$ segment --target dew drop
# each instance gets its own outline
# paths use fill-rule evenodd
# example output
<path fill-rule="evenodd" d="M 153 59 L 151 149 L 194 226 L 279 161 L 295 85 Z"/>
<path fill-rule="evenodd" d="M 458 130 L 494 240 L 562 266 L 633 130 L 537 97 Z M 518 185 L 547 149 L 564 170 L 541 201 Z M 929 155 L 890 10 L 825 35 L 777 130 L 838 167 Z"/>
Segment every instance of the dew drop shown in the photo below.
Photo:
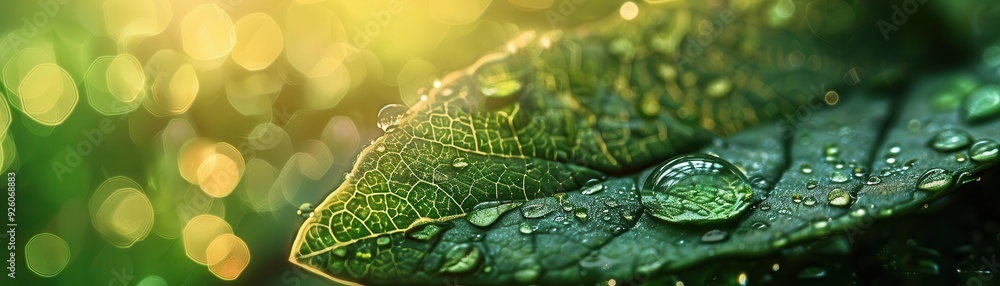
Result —
<path fill-rule="evenodd" d="M 383 246 L 387 245 L 391 243 L 391 238 L 387 236 L 381 236 L 376 239 L 377 246 L 378 245 Z"/>
<path fill-rule="evenodd" d="M 440 272 L 445 273 L 466 273 L 476 268 L 482 264 L 482 256 L 479 249 L 473 245 L 466 243 L 453 246 L 444 257 L 445 261 L 441 267 Z"/>
<path fill-rule="evenodd" d="M 698 154 L 681 156 L 657 166 L 647 178 L 640 193 L 642 202 L 645 207 L 645 211 L 654 217 L 671 222 L 684 223 L 710 223 L 728 220 L 740 214 L 749 206 L 753 192 L 747 178 L 739 169 L 723 159 L 708 155 Z M 711 202 L 711 205 L 691 206 L 691 202 Z M 707 210 L 702 213 L 694 210 Z"/>
<path fill-rule="evenodd" d="M 851 204 L 852 200 L 851 196 L 848 192 L 844 190 L 839 188 L 834 188 L 836 189 L 832 189 L 828 195 L 828 201 L 830 205 L 844 207 L 842 206 L 847 206 Z"/>
<path fill-rule="evenodd" d="M 473 210 L 466 215 L 466 219 L 473 224 L 482 227 L 487 227 L 493 223 L 503 214 L 515 208 L 520 204 L 516 203 L 506 203 L 484 202 L 473 208 Z"/>
<path fill-rule="evenodd" d="M 811 206 L 816 204 L 817 200 L 813 197 L 812 196 L 808 196 L 804 198 L 803 197 L 802 203 L 807 206 Z"/>
<path fill-rule="evenodd" d="M 800 194 L 796 193 L 792 195 L 792 201 L 795 203 L 801 203 L 802 201 L 802 196 Z"/>
<path fill-rule="evenodd" d="M 806 183 L 806 188 L 809 190 L 816 189 L 814 188 L 818 187 L 818 182 L 815 180 L 808 180 Z"/>
<path fill-rule="evenodd" d="M 468 164 L 464 159 L 460 158 L 457 158 L 453 161 L 452 166 L 455 168 L 462 169 L 468 166 Z"/>
<path fill-rule="evenodd" d="M 574 216 L 579 220 L 582 222 L 586 221 L 588 217 L 588 211 L 586 208 L 580 207 L 581 208 L 576 208 L 574 211 Z"/>
<path fill-rule="evenodd" d="M 955 156 L 955 162 L 958 163 L 963 163 L 967 161 L 968 157 L 966 154 L 962 153 L 957 153 Z M 975 146 L 974 144 L 973 146 Z"/>
<path fill-rule="evenodd" d="M 770 190 L 774 188 L 774 187 L 773 183 L 769 180 L 763 177 L 758 176 L 754 176 L 752 180 L 751 178 L 751 183 L 753 187 L 761 190 Z"/>
<path fill-rule="evenodd" d="M 977 162 L 984 163 L 989 163 L 996 162 L 999 157 L 1000 159 L 1000 143 L 991 139 L 983 139 L 974 143 L 969 150 L 969 157 L 973 160 Z"/>
<path fill-rule="evenodd" d="M 407 236 L 414 239 L 422 241 L 429 241 L 444 230 L 444 228 L 438 225 L 434 224 L 428 224 L 421 227 L 414 231 L 407 233 Z"/>
<path fill-rule="evenodd" d="M 756 221 L 752 223 L 751 226 L 756 229 L 765 229 L 769 227 L 769 226 L 767 223 L 758 221 Z"/>
<path fill-rule="evenodd" d="M 826 143 L 824 149 L 823 155 L 824 155 L 828 157 L 835 157 L 839 155 L 840 151 L 840 150 L 839 146 L 835 143 L 830 142 L 832 143 Z"/>
<path fill-rule="evenodd" d="M 804 269 L 799 273 L 798 277 L 802 279 L 815 279 L 822 278 L 826 276 L 826 270 L 822 268 L 816 267 L 809 267 Z"/>
<path fill-rule="evenodd" d="M 519 232 L 523 233 L 524 234 L 531 234 L 533 231 L 533 229 L 531 225 L 526 222 L 522 222 L 519 226 Z"/>
<path fill-rule="evenodd" d="M 931 142 L 933 148 L 941 152 L 947 152 L 959 150 L 969 146 L 973 142 L 970 136 L 967 132 L 955 129 L 947 129 L 942 131 L 941 131 L 934 136 Z"/>
<path fill-rule="evenodd" d="M 811 174 L 813 171 L 811 164 L 807 163 L 802 163 L 800 166 L 800 171 L 804 174 Z"/>
<path fill-rule="evenodd" d="M 948 189 L 953 184 L 954 178 L 950 172 L 942 169 L 931 169 L 922 175 L 918 182 L 918 188 L 922 190 L 934 192 L 939 192 Z"/>
<path fill-rule="evenodd" d="M 704 234 L 701 238 L 702 242 L 710 243 L 714 243 L 723 241 L 728 238 L 728 233 L 717 229 L 713 229 Z"/>
<path fill-rule="evenodd" d="M 390 130 L 394 129 L 401 119 L 405 116 L 409 109 L 403 105 L 399 104 L 390 104 L 385 106 L 379 111 L 378 115 L 378 119 L 377 126 L 385 132 L 389 132 Z"/>
<path fill-rule="evenodd" d="M 589 195 L 597 193 L 603 191 L 608 187 L 604 184 L 600 184 L 600 181 L 596 179 L 590 179 L 592 180 L 588 180 L 585 184 L 584 183 L 583 190 L 580 192 L 585 195 Z"/>
<path fill-rule="evenodd" d="M 889 153 L 891 155 L 895 155 L 900 153 L 901 152 L 901 148 L 898 144 L 894 144 L 890 146 Z"/>
<path fill-rule="evenodd" d="M 305 203 L 301 204 L 296 212 L 297 214 L 298 215 L 304 218 L 309 218 L 313 216 L 313 212 L 314 208 L 312 204 L 310 203 Z"/>
<path fill-rule="evenodd" d="M 990 84 L 978 88 L 973 91 L 964 99 L 962 109 L 964 119 L 968 122 L 980 122 L 1000 115 L 1000 85 Z"/>

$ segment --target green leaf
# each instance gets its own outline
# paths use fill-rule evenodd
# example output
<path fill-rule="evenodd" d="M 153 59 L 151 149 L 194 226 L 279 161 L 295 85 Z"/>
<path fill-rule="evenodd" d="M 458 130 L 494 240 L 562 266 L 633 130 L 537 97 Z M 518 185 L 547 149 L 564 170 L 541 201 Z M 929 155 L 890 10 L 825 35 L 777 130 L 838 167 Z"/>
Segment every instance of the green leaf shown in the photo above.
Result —
<path fill-rule="evenodd" d="M 363 150 L 348 178 L 321 203 L 302 227 L 294 243 L 290 260 L 320 275 L 341 283 L 505 283 L 577 284 L 615 278 L 660 276 L 719 256 L 763 254 L 796 243 L 850 229 L 913 207 L 949 192 L 997 160 L 985 138 L 1000 138 L 997 116 L 975 116 L 975 122 L 964 120 L 969 104 L 941 104 L 965 98 L 961 92 L 941 92 L 966 86 L 952 83 L 969 79 L 979 87 L 977 76 L 945 76 L 900 99 L 872 95 L 827 93 L 824 83 L 841 80 L 844 60 L 822 61 L 829 53 L 828 38 L 807 36 L 794 22 L 807 20 L 800 16 L 769 30 L 751 16 L 770 8 L 752 6 L 721 9 L 697 6 L 643 13 L 636 21 L 602 25 L 574 34 L 527 34 L 511 42 L 506 51 L 488 55 L 468 69 L 451 74 L 426 100 L 405 111 L 390 109 L 379 123 L 387 133 Z M 672 190 L 646 178 L 670 158 L 692 152 L 720 158 L 719 169 L 734 174 L 717 185 L 668 194 L 663 200 L 649 200 L 649 196 Z M 700 23 L 718 21 L 722 28 L 703 45 L 694 41 Z M 791 65 L 770 55 L 793 56 L 797 52 L 819 58 L 815 66 Z M 961 131 L 943 135 L 940 145 L 930 141 L 947 128 Z M 708 190 L 727 200 L 716 202 L 701 193 Z M 746 193 L 743 184 L 753 187 L 748 199 Z M 776 46 L 761 44 L 770 42 L 790 43 Z M 680 201 L 694 205 L 671 206 Z"/>

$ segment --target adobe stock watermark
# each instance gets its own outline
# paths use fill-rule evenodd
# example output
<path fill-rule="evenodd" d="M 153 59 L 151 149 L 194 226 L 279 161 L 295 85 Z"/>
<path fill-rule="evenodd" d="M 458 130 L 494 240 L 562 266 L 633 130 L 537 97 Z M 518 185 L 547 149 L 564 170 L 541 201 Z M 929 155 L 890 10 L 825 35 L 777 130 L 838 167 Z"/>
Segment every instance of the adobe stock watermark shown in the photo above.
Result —
<path fill-rule="evenodd" d="M 67 145 L 64 149 L 62 155 L 57 155 L 50 165 L 58 181 L 61 182 L 65 179 L 65 175 L 72 173 L 78 167 L 94 152 L 96 148 L 104 143 L 104 138 L 116 130 L 119 123 L 127 119 L 129 113 L 114 116 L 102 118 L 94 128 L 81 130 L 81 140 L 73 144 Z M 144 69 L 148 83 L 154 82 L 167 79 L 165 69 L 159 64 L 146 66 Z M 113 110 L 126 110 L 134 108 L 123 101 L 113 101 Z M 149 92 L 146 85 L 141 87 Z M 115 118 L 118 122 L 114 122 L 111 118 Z"/>
<path fill-rule="evenodd" d="M 0 55 L 18 51 L 33 38 L 42 33 L 43 28 L 49 24 L 51 19 L 60 13 L 63 5 L 66 5 L 71 0 L 41 0 L 36 2 L 39 10 L 33 14 L 22 16 L 21 21 L 23 24 L 20 29 L 13 30 L 5 36 L 0 45 Z"/>
<path fill-rule="evenodd" d="M 364 49 L 370 45 L 372 40 L 380 35 L 383 29 L 390 25 L 394 16 L 400 14 L 405 8 L 404 4 L 411 0 L 390 0 L 385 9 L 368 12 L 373 19 L 360 26 L 356 26 L 353 31 L 355 35 L 352 40 L 353 49 L 349 48 L 346 52 L 345 63 L 349 63 L 356 59 L 360 51 Z"/>
<path fill-rule="evenodd" d="M 989 257 L 983 256 L 976 260 L 966 260 L 958 264 L 955 269 L 960 273 L 965 272 L 961 269 L 975 269 L 970 272 L 972 273 L 976 273 L 976 276 L 970 277 L 966 280 L 964 285 L 969 286 L 977 286 L 986 285 L 984 283 L 992 280 L 1000 267 L 1000 263 L 996 259 L 996 255 L 994 254 Z M 963 267 L 975 262 L 979 265 L 970 265 L 973 267 L 967 268 Z"/>
<path fill-rule="evenodd" d="M 928 0 L 905 0 L 900 5 L 894 4 L 891 6 L 892 12 L 888 21 L 881 19 L 876 23 L 885 41 L 889 41 L 889 33 L 897 31 L 909 20 L 909 16 L 911 16 L 918 12 L 919 8 Z"/>
<path fill-rule="evenodd" d="M 674 62 L 680 67 L 686 65 L 694 63 L 694 60 L 702 56 L 707 48 L 712 45 L 715 41 L 725 30 L 726 26 L 731 24 L 736 21 L 735 14 L 728 8 L 721 11 L 710 20 L 702 20 L 698 25 L 698 30 L 699 34 L 695 36 L 688 35 L 680 44 L 677 51 L 673 55 Z"/>

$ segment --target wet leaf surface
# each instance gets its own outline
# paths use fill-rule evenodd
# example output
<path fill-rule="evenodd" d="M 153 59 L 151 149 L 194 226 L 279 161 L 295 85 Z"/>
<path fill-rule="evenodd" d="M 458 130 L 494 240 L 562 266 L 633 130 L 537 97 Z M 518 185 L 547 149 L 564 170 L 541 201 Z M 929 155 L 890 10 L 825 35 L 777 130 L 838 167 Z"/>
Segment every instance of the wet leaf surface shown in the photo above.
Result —
<path fill-rule="evenodd" d="M 363 150 L 345 183 L 331 193 L 304 223 L 293 246 L 290 260 L 337 282 L 384 284 L 402 281 L 437 284 L 587 284 L 609 280 L 672 279 L 685 268 L 728 257 L 762 256 L 832 235 L 872 226 L 877 221 L 898 216 L 948 194 L 997 162 L 996 140 L 1000 139 L 1000 121 L 989 105 L 989 89 L 974 97 L 958 89 L 984 86 L 993 81 L 975 72 L 931 75 L 901 91 L 886 92 L 858 86 L 834 92 L 825 84 L 842 80 L 846 58 L 833 60 L 828 41 L 791 28 L 763 29 L 751 15 L 765 8 L 752 6 L 721 10 L 702 6 L 651 12 L 631 23 L 616 23 L 613 33 L 598 28 L 570 33 L 527 34 L 465 70 L 450 75 L 423 101 L 406 111 L 396 108 L 378 124 L 386 133 Z M 716 169 L 692 165 L 697 172 L 663 173 L 674 157 L 695 154 L 721 160 Z M 706 46 L 691 41 L 699 22 L 731 18 Z M 817 56 L 816 66 L 800 66 L 770 57 L 796 52 Z M 649 178 L 651 174 L 682 182 L 698 182 L 687 192 Z M 837 269 L 803 269 L 798 278 L 822 277 Z M 771 41 L 796 44 L 785 46 L 752 45 Z M 668 194 L 667 199 L 649 200 L 650 195 Z M 861 53 L 851 55 L 851 61 L 867 58 Z M 695 44 L 701 52 L 688 52 Z"/>

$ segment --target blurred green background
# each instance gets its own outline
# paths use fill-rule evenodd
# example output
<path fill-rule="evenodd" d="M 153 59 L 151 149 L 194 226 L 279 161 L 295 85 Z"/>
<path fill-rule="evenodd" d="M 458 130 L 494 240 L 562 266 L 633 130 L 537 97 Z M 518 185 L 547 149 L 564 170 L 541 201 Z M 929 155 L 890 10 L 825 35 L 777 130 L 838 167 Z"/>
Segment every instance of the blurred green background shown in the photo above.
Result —
<path fill-rule="evenodd" d="M 638 2 L 583 0 L 395 0 L 350 1 L 314 0 L 31 0 L 0 3 L 0 96 L 0 165 L 16 183 L 16 279 L 5 278 L 3 285 L 108 285 L 198 285 L 227 283 L 261 285 L 325 285 L 329 283 L 286 262 L 291 241 L 302 220 L 297 211 L 307 203 L 317 203 L 342 181 L 360 147 L 382 133 L 376 125 L 378 110 L 389 104 L 413 105 L 445 73 L 468 66 L 484 53 L 503 48 L 505 42 L 526 31 L 570 28 L 606 17 L 631 17 L 645 9 L 684 6 L 685 0 L 662 0 Z M 997 38 L 985 20 L 1000 13 L 1000 6 L 979 1 L 953 1 L 933 6 L 936 12 L 919 16 L 941 18 L 946 27 L 911 24 L 893 34 L 894 41 L 910 41 L 928 31 L 962 31 L 949 39 L 964 41 L 960 47 L 985 47 Z M 762 0 L 787 11 L 790 0 Z M 709 5 L 724 5 L 724 1 L 709 1 Z"/>
<path fill-rule="evenodd" d="M 317 203 L 343 179 L 360 147 L 382 133 L 376 126 L 378 110 L 389 103 L 412 105 L 443 74 L 469 65 L 486 52 L 502 48 L 505 42 L 525 31 L 566 28 L 618 13 L 622 1 L 488 0 L 357 1 L 289 0 L 31 0 L 0 3 L 0 81 L 5 104 L 0 105 L 3 168 L 12 173 L 16 186 L 16 279 L 4 279 L 3 285 L 159 285 L 195 285 L 229 283 L 261 285 L 327 285 L 331 283 L 291 265 L 287 259 L 292 238 L 303 220 L 296 212 L 303 203 Z"/>

